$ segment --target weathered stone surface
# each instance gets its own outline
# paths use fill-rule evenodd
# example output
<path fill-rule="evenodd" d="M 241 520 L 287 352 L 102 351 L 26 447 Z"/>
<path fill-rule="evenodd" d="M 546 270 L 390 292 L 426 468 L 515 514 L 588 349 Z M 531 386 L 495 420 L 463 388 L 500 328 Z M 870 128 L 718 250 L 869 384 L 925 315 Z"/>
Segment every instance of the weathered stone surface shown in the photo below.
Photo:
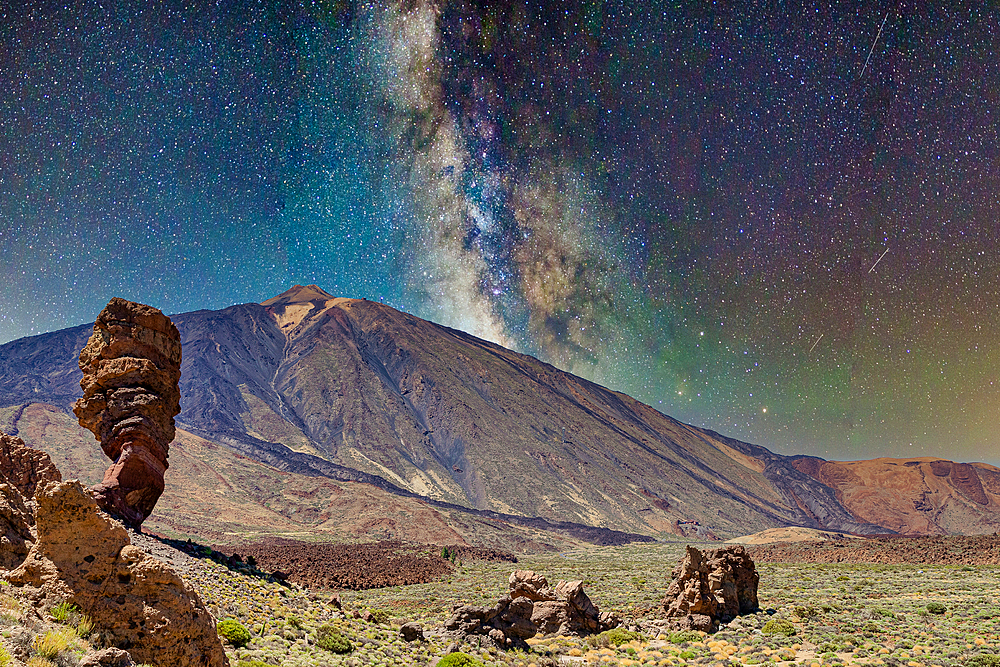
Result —
<path fill-rule="evenodd" d="M 14 486 L 0 483 L 0 570 L 12 569 L 18 566 L 26 557 L 34 538 L 30 528 L 34 521 L 31 511 L 27 508 L 23 498 Z"/>
<path fill-rule="evenodd" d="M 174 416 L 179 413 L 179 388 L 181 349 L 179 333 L 171 321 L 156 308 L 114 297 L 97 317 L 93 333 L 80 355 L 79 366 L 84 375 L 81 381 L 84 396 L 75 403 L 74 410 L 82 426 L 92 431 L 113 464 L 105 473 L 103 481 L 91 490 L 101 508 L 119 517 L 132 527 L 138 527 L 148 517 L 164 488 L 163 475 L 167 467 L 168 447 L 175 435 Z"/>
<path fill-rule="evenodd" d="M 753 561 L 742 546 L 736 545 L 702 552 L 688 545 L 686 555 L 673 571 L 673 579 L 662 602 L 667 617 L 677 629 L 712 631 L 718 628 L 719 621 L 726 622 L 740 615 L 756 612 L 759 608 L 757 593 L 759 578 Z"/>
<path fill-rule="evenodd" d="M 69 601 L 91 617 L 98 632 L 104 635 L 108 643 L 127 650 L 133 659 L 152 664 L 167 664 L 182 667 L 219 667 L 227 663 L 213 620 L 198 596 L 169 567 L 130 543 L 127 531 L 121 524 L 100 511 L 95 501 L 76 479 L 68 482 L 49 484 L 37 490 L 36 540 L 23 564 L 6 575 L 11 584 L 27 587 L 28 595 L 38 600 Z"/>
<path fill-rule="evenodd" d="M 27 500 L 33 499 L 37 485 L 52 481 L 62 481 L 61 474 L 46 452 L 29 447 L 19 438 L 0 432 L 0 483 L 10 484 Z"/>
<path fill-rule="evenodd" d="M 500 649 L 523 648 L 527 646 L 525 640 L 539 634 L 557 634 L 584 635 L 616 627 L 620 621 L 612 614 L 602 614 L 584 593 L 581 581 L 560 581 L 553 590 L 544 577 L 532 571 L 519 570 L 512 573 L 509 579 L 510 592 L 491 607 L 470 605 L 456 607 L 445 625 L 445 634 L 464 641 L 477 636 L 480 642 L 491 643 Z"/>
<path fill-rule="evenodd" d="M 423 629 L 419 623 L 412 622 L 401 625 L 400 629 L 400 635 L 403 640 L 409 642 L 424 640 Z"/>
<path fill-rule="evenodd" d="M 34 503 L 32 499 L 36 489 L 41 484 L 61 481 L 61 475 L 46 452 L 29 448 L 20 438 L 0 433 L 0 570 L 13 569 L 22 563 L 34 541 Z"/>
<path fill-rule="evenodd" d="M 84 656 L 79 663 L 79 667 L 135 667 L 136 663 L 132 659 L 128 652 L 115 647 L 111 647 L 90 653 Z"/>

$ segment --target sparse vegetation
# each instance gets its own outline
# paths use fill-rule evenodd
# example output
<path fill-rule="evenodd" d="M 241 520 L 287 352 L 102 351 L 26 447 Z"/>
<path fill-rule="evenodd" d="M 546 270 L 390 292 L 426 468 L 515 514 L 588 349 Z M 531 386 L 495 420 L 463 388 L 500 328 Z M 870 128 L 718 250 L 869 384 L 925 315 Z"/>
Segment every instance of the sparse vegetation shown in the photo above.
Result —
<path fill-rule="evenodd" d="M 682 631 L 671 633 L 669 637 L 669 641 L 674 644 L 682 644 L 701 640 L 703 635 L 697 631 Z"/>
<path fill-rule="evenodd" d="M 345 654 L 353 651 L 353 644 L 347 639 L 331 625 L 325 624 L 318 628 L 316 634 L 316 642 L 319 647 L 338 654 Z"/>
<path fill-rule="evenodd" d="M 794 626 L 789 620 L 781 618 L 772 619 L 765 623 L 761 631 L 764 635 L 774 635 L 793 636 L 797 633 Z"/>
<path fill-rule="evenodd" d="M 994 597 L 1000 566 L 979 565 L 970 573 L 953 566 L 758 563 L 762 613 L 741 617 L 715 634 L 664 632 L 643 624 L 661 617 L 660 599 L 685 544 L 595 547 L 569 552 L 522 556 L 518 568 L 540 571 L 553 583 L 560 579 L 585 579 L 588 596 L 602 609 L 626 619 L 623 627 L 585 638 L 550 636 L 529 638 L 527 651 L 484 651 L 481 645 L 465 643 L 457 649 L 486 667 L 554 667 L 561 664 L 595 667 L 655 665 L 736 665 L 818 667 L 936 667 L 1000 667 L 1000 604 Z M 225 640 L 230 663 L 236 667 L 380 667 L 437 665 L 453 640 L 428 632 L 426 641 L 408 644 L 399 637 L 399 623 L 414 620 L 429 629 L 441 627 L 456 603 L 491 604 L 506 592 L 511 563 L 470 560 L 445 578 L 428 583 L 338 593 L 342 610 L 329 603 L 331 592 L 306 590 L 204 558 L 185 574 L 212 612 L 247 629 L 247 643 L 239 648 Z M 18 626 L 33 612 L 31 603 L 18 597 L 17 588 L 0 589 L 2 643 L 12 652 Z M 50 659 L 34 653 L 34 667 L 74 665 L 74 650 L 65 650 Z M 84 641 L 72 637 L 73 623 L 82 637 L 82 618 L 36 630 L 37 637 L 52 629 L 68 633 L 68 644 Z M 376 612 L 382 623 L 369 623 L 357 617 L 367 611 Z M 337 653 L 335 635 L 354 650 Z M 946 606 L 946 614 L 930 613 L 928 605 Z M 31 653 L 32 639 L 17 644 Z M 867 581 L 859 592 L 853 585 Z M 427 552 L 437 556 L 439 547 Z"/>
<path fill-rule="evenodd" d="M 926 605 L 926 609 L 929 613 L 934 614 L 943 614 L 947 611 L 946 606 L 938 602 L 931 602 Z"/>
<path fill-rule="evenodd" d="M 219 635 L 231 645 L 237 648 L 241 648 L 247 645 L 251 639 L 251 634 L 240 622 L 234 619 L 229 618 L 221 621 L 217 624 L 217 630 Z"/>
<path fill-rule="evenodd" d="M 483 663 L 469 655 L 461 652 L 454 652 L 444 656 L 437 662 L 436 667 L 483 667 Z"/>

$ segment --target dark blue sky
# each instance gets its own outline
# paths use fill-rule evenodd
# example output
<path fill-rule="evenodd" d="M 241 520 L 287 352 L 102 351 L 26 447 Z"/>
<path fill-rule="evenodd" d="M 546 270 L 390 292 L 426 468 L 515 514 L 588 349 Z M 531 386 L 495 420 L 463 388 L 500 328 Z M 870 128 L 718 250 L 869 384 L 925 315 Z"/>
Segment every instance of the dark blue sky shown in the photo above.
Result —
<path fill-rule="evenodd" d="M 295 283 L 314 283 L 334 294 L 370 298 L 520 349 L 644 400 L 670 415 L 779 450 L 839 458 L 921 455 L 1000 462 L 1000 170 L 998 164 L 1000 13 L 995 3 L 831 3 L 455 2 L 357 3 L 317 0 L 309 2 L 76 2 L 0 10 L 0 263 L 7 284 L 0 292 L 0 341 L 90 321 L 113 294 L 177 312 L 264 300 Z"/>

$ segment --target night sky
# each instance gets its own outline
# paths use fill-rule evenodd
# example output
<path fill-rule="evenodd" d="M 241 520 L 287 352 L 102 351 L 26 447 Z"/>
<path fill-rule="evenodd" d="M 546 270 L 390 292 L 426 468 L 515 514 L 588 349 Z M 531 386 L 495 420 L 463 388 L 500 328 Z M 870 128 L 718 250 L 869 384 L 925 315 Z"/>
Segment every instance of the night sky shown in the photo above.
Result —
<path fill-rule="evenodd" d="M 101 2 L 28 2 L 0 13 L 0 342 L 91 321 L 112 295 L 145 302 L 172 313 L 266 300 L 295 284 L 316 284 L 333 294 L 374 299 L 523 351 L 638 398 L 677 418 L 785 452 L 839 459 L 918 455 L 1000 463 L 1000 5 L 995 2 L 514 2 L 392 2 Z"/>

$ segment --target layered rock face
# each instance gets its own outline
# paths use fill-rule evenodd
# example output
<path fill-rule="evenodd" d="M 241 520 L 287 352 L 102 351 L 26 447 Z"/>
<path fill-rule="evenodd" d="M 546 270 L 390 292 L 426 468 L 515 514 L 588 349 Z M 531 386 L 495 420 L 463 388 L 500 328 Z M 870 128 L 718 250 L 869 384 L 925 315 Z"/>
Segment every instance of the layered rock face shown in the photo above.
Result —
<path fill-rule="evenodd" d="M 80 355 L 79 366 L 84 374 L 81 384 L 83 395 L 75 404 L 74 411 L 81 425 L 93 432 L 113 464 L 105 473 L 103 481 L 91 490 L 101 508 L 121 518 L 130 526 L 138 528 L 152 511 L 164 488 L 163 476 L 167 466 L 168 445 L 175 438 L 174 416 L 179 413 L 179 388 L 181 354 L 180 335 L 170 319 L 157 309 L 115 297 L 110 301 L 95 322 L 94 331 Z"/>
<path fill-rule="evenodd" d="M 710 631 L 716 630 L 720 622 L 726 622 L 740 615 L 756 612 L 759 608 L 757 593 L 759 578 L 753 561 L 742 546 L 736 545 L 702 552 L 688 545 L 686 555 L 673 571 L 673 580 L 666 593 L 662 603 L 668 619 L 679 629 Z"/>
<path fill-rule="evenodd" d="M 545 577 L 532 571 L 517 570 L 511 574 L 509 580 L 509 594 L 501 598 L 493 607 L 469 605 L 457 607 L 445 625 L 445 634 L 463 640 L 476 636 L 502 649 L 523 648 L 527 646 L 525 640 L 539 634 L 585 635 L 616 627 L 619 621 L 613 614 L 600 612 L 583 590 L 582 581 L 559 581 L 554 589 L 550 587 Z"/>
<path fill-rule="evenodd" d="M 46 483 L 62 481 L 60 473 L 45 452 L 27 447 L 21 439 L 0 433 L 0 569 L 12 569 L 23 561 L 35 539 L 34 530 L 34 495 L 37 487 Z"/>
<path fill-rule="evenodd" d="M 228 664 L 211 616 L 198 596 L 165 564 L 132 545 L 124 527 L 98 510 L 97 504 L 77 480 L 61 483 L 55 482 L 38 489 L 35 496 L 38 506 L 36 516 L 37 538 L 23 563 L 5 576 L 13 584 L 26 587 L 29 595 L 37 600 L 68 600 L 92 617 L 96 629 L 107 637 L 108 643 L 127 650 L 133 659 L 141 662 L 182 667 L 219 667 Z"/>

